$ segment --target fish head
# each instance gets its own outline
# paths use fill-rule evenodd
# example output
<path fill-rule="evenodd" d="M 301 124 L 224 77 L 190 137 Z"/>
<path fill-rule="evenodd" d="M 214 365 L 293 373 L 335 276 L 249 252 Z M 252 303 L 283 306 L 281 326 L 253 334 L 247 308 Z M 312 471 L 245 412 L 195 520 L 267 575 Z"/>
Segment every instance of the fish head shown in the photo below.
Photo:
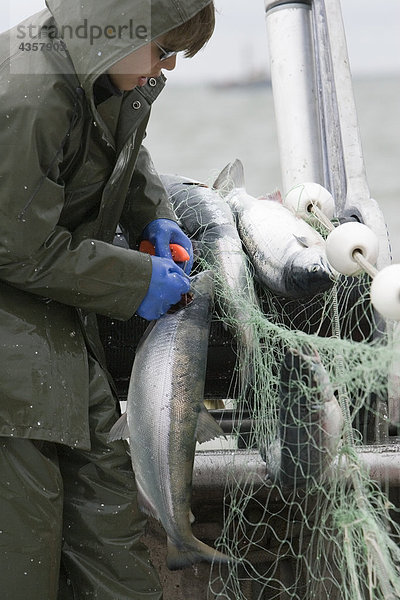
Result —
<path fill-rule="evenodd" d="M 284 273 L 286 288 L 292 292 L 293 297 L 306 297 L 326 291 L 332 286 L 335 279 L 335 275 L 328 261 L 323 247 L 316 245 L 312 245 L 309 247 L 304 247 L 293 255 L 285 266 Z"/>

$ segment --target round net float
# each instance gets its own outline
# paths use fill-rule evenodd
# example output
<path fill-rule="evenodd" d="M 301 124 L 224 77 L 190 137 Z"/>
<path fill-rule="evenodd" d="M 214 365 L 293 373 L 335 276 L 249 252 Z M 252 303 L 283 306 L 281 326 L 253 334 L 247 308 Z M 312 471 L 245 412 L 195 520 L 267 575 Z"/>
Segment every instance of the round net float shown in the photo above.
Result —
<path fill-rule="evenodd" d="M 329 233 L 326 242 L 326 250 L 328 261 L 335 270 L 344 275 L 356 275 L 364 270 L 360 265 L 355 258 L 354 253 L 358 252 L 362 255 L 363 259 L 374 266 L 378 257 L 379 247 L 378 239 L 375 233 L 368 227 L 362 223 L 354 222 L 348 222 L 339 226 Z"/>
<path fill-rule="evenodd" d="M 294 186 L 286 195 L 284 199 L 284 205 L 292 210 L 301 217 L 308 220 L 314 218 L 313 211 L 315 208 L 322 212 L 329 221 L 333 218 L 335 205 L 334 200 L 330 192 L 318 183 L 310 182 L 307 182 Z"/>
<path fill-rule="evenodd" d="M 372 282 L 370 293 L 372 303 L 375 309 L 384 317 L 388 319 L 400 320 L 400 264 L 394 264 L 384 268 L 376 274 Z"/>

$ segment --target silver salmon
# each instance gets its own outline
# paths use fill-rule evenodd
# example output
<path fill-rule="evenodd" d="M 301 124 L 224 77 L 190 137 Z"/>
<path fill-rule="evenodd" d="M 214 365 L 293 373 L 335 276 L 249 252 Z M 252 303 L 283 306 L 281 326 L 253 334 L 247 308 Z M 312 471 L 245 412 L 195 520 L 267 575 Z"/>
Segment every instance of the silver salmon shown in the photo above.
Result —
<path fill-rule="evenodd" d="M 168 175 L 161 175 L 162 181 L 168 192 L 175 212 L 186 233 L 196 242 L 199 255 L 204 258 L 214 274 L 222 311 L 232 325 L 232 333 L 250 352 L 254 347 L 254 335 L 249 322 L 249 314 L 252 306 L 259 306 L 252 278 L 252 268 L 244 252 L 231 209 L 215 190 L 194 180 L 178 176 Z"/>
<path fill-rule="evenodd" d="M 287 350 L 280 372 L 280 402 L 278 439 L 273 443 L 264 457 L 269 466 L 271 479 L 278 481 L 284 487 L 293 489 L 301 487 L 310 487 L 321 481 L 328 472 L 328 468 L 336 456 L 340 441 L 343 427 L 343 416 L 326 371 L 317 352 L 307 344 L 301 348 Z"/>
<path fill-rule="evenodd" d="M 213 301 L 213 278 L 208 270 L 192 278 L 191 291 L 194 297 L 186 307 L 164 315 L 149 325 L 136 351 L 128 392 L 126 412 L 110 431 L 110 439 L 129 438 L 131 458 L 137 484 L 139 504 L 144 511 L 158 519 L 164 528 L 168 539 L 167 567 L 173 570 L 201 561 L 212 562 L 228 562 L 229 558 L 194 537 L 191 527 L 191 500 L 192 478 L 196 441 L 200 443 L 224 434 L 203 404 L 209 332 Z"/>
<path fill-rule="evenodd" d="M 226 199 L 236 217 L 239 233 L 254 268 L 256 277 L 262 285 L 279 295 L 295 298 L 306 297 L 325 291 L 333 285 L 333 272 L 326 257 L 325 243 L 321 235 L 307 223 L 277 201 L 267 198 L 256 199 L 248 194 L 245 189 L 243 164 L 237 159 L 234 163 L 227 165 L 218 177 L 214 185 Z"/>

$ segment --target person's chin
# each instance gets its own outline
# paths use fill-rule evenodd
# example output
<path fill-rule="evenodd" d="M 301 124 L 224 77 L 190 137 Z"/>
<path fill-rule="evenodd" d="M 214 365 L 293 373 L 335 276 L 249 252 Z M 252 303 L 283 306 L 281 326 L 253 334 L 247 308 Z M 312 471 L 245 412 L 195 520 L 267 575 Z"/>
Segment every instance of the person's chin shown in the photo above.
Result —
<path fill-rule="evenodd" d="M 122 91 L 127 91 L 125 92 L 131 91 L 136 88 L 139 87 L 140 87 L 138 81 L 134 81 L 130 82 L 126 82 L 122 84 L 122 87 L 120 87 L 121 92 Z"/>

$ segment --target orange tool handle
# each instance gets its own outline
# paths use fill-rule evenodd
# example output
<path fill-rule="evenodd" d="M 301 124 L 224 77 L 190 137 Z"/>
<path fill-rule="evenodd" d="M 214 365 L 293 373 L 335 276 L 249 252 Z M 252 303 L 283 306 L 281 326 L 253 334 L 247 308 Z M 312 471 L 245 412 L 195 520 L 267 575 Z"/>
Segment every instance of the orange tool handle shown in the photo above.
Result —
<path fill-rule="evenodd" d="M 181 246 L 173 243 L 169 245 L 171 251 L 172 259 L 176 262 L 185 262 L 189 261 L 190 257 L 187 251 Z M 155 255 L 155 247 L 149 240 L 144 240 L 140 243 L 139 250 L 141 252 L 147 253 L 151 255 Z"/>

